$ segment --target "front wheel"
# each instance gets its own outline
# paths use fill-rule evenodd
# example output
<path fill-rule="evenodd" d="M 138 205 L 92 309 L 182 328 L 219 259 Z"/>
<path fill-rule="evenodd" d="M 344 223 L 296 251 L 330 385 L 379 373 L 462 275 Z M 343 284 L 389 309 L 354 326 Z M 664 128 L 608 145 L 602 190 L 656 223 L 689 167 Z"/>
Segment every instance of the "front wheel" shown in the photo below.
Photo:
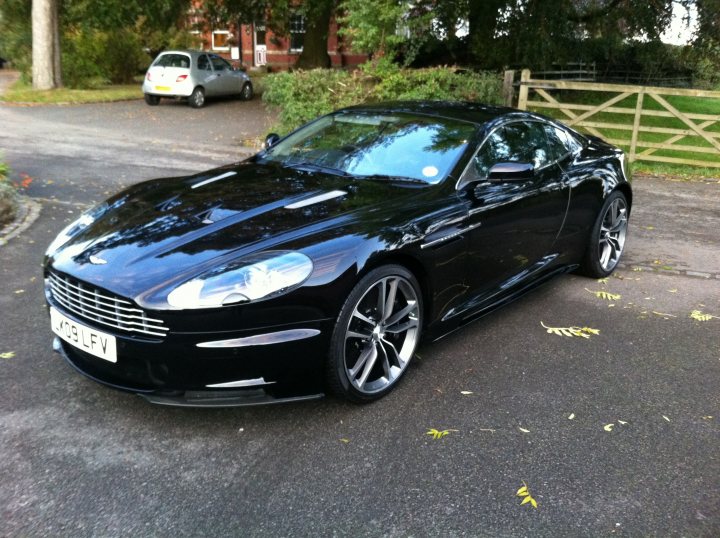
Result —
<path fill-rule="evenodd" d="M 628 226 L 628 206 L 626 196 L 621 191 L 614 191 L 606 199 L 590 234 L 590 241 L 583 261 L 580 268 L 581 273 L 587 276 L 595 278 L 603 278 L 611 274 L 617 266 L 624 249 Z"/>
<path fill-rule="evenodd" d="M 252 99 L 254 94 L 252 85 L 250 82 L 246 82 L 243 87 L 240 95 L 242 100 L 248 101 Z"/>
<path fill-rule="evenodd" d="M 196 87 L 191 94 L 188 100 L 189 105 L 193 108 L 200 108 L 204 106 L 205 102 L 205 94 L 204 89 L 200 87 Z"/>
<path fill-rule="evenodd" d="M 422 324 L 422 297 L 417 280 L 406 268 L 396 265 L 386 265 L 373 270 L 360 280 L 351 292 L 341 310 L 333 333 L 327 364 L 327 378 L 329 387 L 334 393 L 351 401 L 362 403 L 377 400 L 389 392 L 404 374 L 420 340 Z"/>

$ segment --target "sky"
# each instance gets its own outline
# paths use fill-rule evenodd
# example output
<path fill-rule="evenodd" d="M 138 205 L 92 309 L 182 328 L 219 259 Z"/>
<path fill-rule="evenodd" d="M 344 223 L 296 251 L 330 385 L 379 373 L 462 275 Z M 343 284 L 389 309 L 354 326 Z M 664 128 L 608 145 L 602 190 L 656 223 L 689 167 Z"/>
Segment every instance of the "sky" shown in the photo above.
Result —
<path fill-rule="evenodd" d="M 690 10 L 690 26 L 683 19 L 687 14 L 686 9 L 677 4 L 674 4 L 673 11 L 673 19 L 670 27 L 661 37 L 663 42 L 676 45 L 687 45 L 692 39 L 697 23 L 697 9 L 693 6 Z"/>

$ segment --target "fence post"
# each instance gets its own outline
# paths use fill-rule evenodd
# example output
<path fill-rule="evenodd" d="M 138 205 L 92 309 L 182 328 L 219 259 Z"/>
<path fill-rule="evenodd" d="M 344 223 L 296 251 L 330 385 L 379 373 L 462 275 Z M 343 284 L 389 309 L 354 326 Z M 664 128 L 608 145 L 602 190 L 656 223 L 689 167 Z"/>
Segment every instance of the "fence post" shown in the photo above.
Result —
<path fill-rule="evenodd" d="M 527 110 L 528 92 L 529 94 L 528 82 L 531 77 L 531 73 L 529 69 L 523 69 L 521 73 L 520 87 L 519 91 L 518 104 L 518 109 L 523 110 Z"/>
<path fill-rule="evenodd" d="M 503 100 L 506 107 L 512 107 L 514 103 L 514 91 L 513 84 L 514 80 L 515 72 L 514 70 L 506 70 L 504 74 L 503 87 Z"/>
<path fill-rule="evenodd" d="M 636 150 L 642 113 L 644 94 L 644 90 L 642 87 L 638 93 L 638 94 L 633 125 L 629 160 L 631 163 L 635 161 L 636 155 Z"/>

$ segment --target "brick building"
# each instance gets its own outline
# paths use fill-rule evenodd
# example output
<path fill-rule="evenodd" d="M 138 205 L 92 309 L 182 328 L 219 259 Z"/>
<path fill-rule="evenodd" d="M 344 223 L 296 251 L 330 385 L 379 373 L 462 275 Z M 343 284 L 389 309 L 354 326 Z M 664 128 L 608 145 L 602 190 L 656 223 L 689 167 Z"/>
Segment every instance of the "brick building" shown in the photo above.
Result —
<path fill-rule="evenodd" d="M 214 52 L 232 61 L 238 61 L 248 67 L 266 67 L 277 70 L 287 69 L 293 66 L 302 52 L 305 32 L 305 18 L 299 15 L 291 17 L 288 36 L 280 36 L 275 34 L 263 24 L 239 24 L 229 23 L 212 26 L 202 19 L 199 10 L 193 9 L 189 18 L 190 27 L 202 30 L 194 30 L 202 42 L 201 49 Z M 327 48 L 333 67 L 355 66 L 367 61 L 367 55 L 355 53 L 344 43 L 342 37 L 338 35 L 338 25 L 334 18 L 330 22 Z"/>

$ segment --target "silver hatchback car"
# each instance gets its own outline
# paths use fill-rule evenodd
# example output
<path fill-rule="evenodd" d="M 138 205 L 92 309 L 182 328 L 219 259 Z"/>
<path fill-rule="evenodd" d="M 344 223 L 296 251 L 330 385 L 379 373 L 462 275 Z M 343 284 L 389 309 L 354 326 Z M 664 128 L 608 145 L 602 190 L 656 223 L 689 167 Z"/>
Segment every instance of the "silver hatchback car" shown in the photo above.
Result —
<path fill-rule="evenodd" d="M 153 106 L 159 104 L 161 97 L 187 97 L 190 107 L 199 108 L 205 104 L 206 97 L 236 95 L 245 100 L 253 98 L 253 88 L 251 80 L 245 72 L 233 68 L 226 60 L 215 54 L 198 51 L 166 51 L 159 54 L 147 71 L 142 88 L 146 103 Z"/>

